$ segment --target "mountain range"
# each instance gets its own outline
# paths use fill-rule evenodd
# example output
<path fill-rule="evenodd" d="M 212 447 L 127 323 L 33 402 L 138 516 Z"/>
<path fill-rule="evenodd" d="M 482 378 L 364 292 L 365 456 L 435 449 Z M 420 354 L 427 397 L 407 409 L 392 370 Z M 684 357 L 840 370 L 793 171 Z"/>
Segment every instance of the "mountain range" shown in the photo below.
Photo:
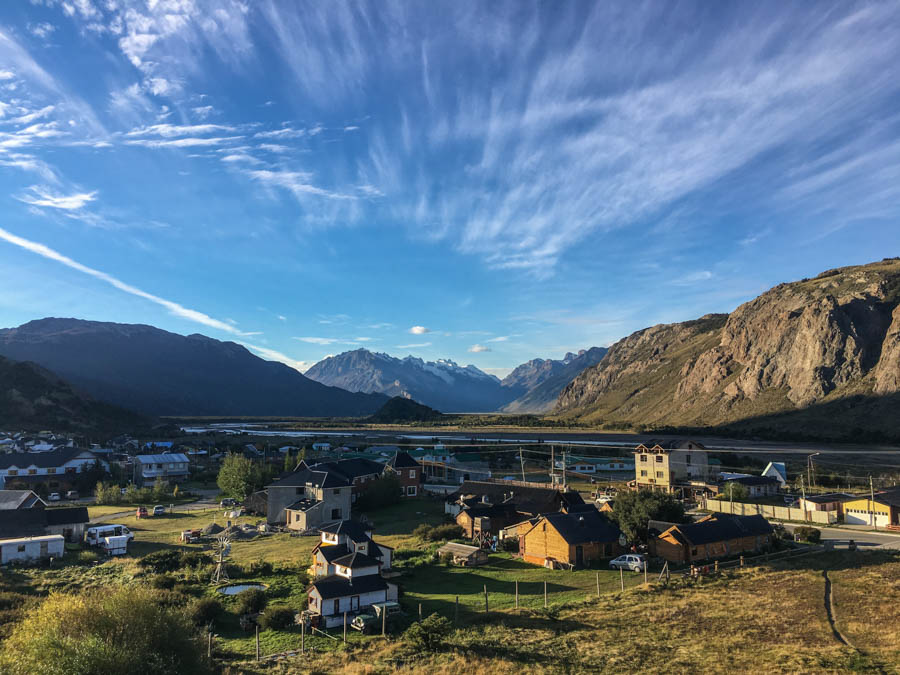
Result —
<path fill-rule="evenodd" d="M 0 357 L 0 429 L 11 430 L 61 430 L 88 433 L 102 431 L 112 432 L 131 431 L 149 425 L 149 421 L 141 416 L 113 405 L 96 401 L 78 392 L 54 374 L 33 363 L 13 361 Z"/>
<path fill-rule="evenodd" d="M 0 355 L 16 361 L 30 361 L 50 371 L 90 397 L 149 415 L 216 416 L 357 416 L 372 414 L 389 399 L 381 394 L 353 393 L 313 381 L 286 365 L 261 359 L 236 343 L 219 341 L 198 334 L 183 336 L 145 325 L 121 324 L 57 318 L 49 318 L 29 322 L 17 328 L 0 330 Z"/>
<path fill-rule="evenodd" d="M 495 412 L 502 409 L 509 412 L 542 412 L 551 409 L 561 389 L 584 368 L 599 362 L 606 350 L 602 348 L 593 348 L 576 354 L 567 354 L 563 360 L 535 359 L 518 367 L 502 380 L 471 365 L 461 366 L 450 360 L 425 361 L 411 356 L 400 358 L 363 349 L 345 352 L 322 360 L 306 371 L 306 376 L 319 382 L 357 392 L 375 392 L 412 399 L 443 412 Z"/>
<path fill-rule="evenodd" d="M 554 414 L 561 418 L 614 428 L 681 427 L 724 429 L 744 436 L 756 434 L 863 441 L 881 438 L 900 439 L 900 259 L 892 258 L 881 262 L 826 271 L 814 278 L 776 286 L 728 314 L 713 314 L 683 323 L 659 325 L 641 330 L 613 344 L 604 360 L 580 373 L 560 394 Z"/>

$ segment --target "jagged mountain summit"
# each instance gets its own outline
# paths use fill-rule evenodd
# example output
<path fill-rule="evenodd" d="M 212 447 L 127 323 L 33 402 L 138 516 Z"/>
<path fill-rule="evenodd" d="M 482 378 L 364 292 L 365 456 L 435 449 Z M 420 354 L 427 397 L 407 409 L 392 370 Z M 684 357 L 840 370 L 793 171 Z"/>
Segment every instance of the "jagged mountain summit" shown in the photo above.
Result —
<path fill-rule="evenodd" d="M 562 389 L 586 368 L 599 363 L 608 350 L 603 347 L 593 347 L 586 350 L 581 350 L 576 354 L 568 352 L 562 360 L 544 359 L 534 359 L 517 367 L 501 382 L 504 387 L 518 394 L 514 400 L 504 405 L 501 411 L 512 413 L 543 413 L 552 410 Z"/>
<path fill-rule="evenodd" d="M 613 345 L 604 359 L 575 378 L 560 394 L 555 412 L 560 416 L 609 425 L 633 425 L 729 428 L 757 433 L 774 433 L 861 440 L 877 436 L 897 438 L 900 429 L 900 259 L 886 259 L 878 263 L 830 270 L 812 279 L 778 285 L 726 315 L 709 315 L 690 322 L 655 326 L 634 333 Z"/>
<path fill-rule="evenodd" d="M 357 349 L 323 359 L 305 372 L 306 376 L 320 383 L 341 387 L 350 391 L 370 393 L 374 392 L 411 399 L 446 412 L 481 412 L 494 411 L 509 400 L 499 378 L 484 372 L 473 365 L 461 366 L 450 360 L 427 361 L 411 356 L 400 358 L 363 349 Z"/>
<path fill-rule="evenodd" d="M 315 382 L 282 363 L 263 360 L 236 343 L 219 341 L 199 334 L 183 336 L 149 326 L 54 318 L 30 321 L 17 328 L 0 330 L 0 355 L 19 361 L 31 361 L 51 371 L 95 399 L 122 406 L 149 415 L 260 416 L 356 416 L 372 414 L 387 401 L 387 397 L 377 394 L 354 393 Z"/>

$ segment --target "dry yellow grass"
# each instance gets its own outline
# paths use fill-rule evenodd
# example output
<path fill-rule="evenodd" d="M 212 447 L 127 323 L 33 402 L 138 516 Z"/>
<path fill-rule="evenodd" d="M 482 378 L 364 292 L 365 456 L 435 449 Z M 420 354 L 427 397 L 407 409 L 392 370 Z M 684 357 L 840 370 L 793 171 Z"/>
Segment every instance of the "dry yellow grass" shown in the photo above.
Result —
<path fill-rule="evenodd" d="M 836 555 L 793 562 L 799 568 L 759 569 L 736 572 L 721 580 L 669 588 L 649 586 L 583 603 L 573 603 L 554 613 L 501 611 L 454 632 L 445 650 L 436 654 L 414 654 L 401 641 L 377 642 L 349 650 L 298 658 L 266 671 L 280 673 L 340 673 L 348 675 L 476 672 L 480 674 L 589 672 L 694 673 L 748 672 L 791 673 L 896 672 L 899 660 L 897 634 L 900 623 L 900 605 L 897 601 L 900 561 L 888 555 L 872 554 L 853 559 L 854 567 L 846 567 L 846 556 Z M 831 566 L 838 606 L 838 622 L 861 652 L 842 645 L 833 637 L 824 608 L 823 566 Z M 231 672 L 253 672 L 249 665 Z"/>

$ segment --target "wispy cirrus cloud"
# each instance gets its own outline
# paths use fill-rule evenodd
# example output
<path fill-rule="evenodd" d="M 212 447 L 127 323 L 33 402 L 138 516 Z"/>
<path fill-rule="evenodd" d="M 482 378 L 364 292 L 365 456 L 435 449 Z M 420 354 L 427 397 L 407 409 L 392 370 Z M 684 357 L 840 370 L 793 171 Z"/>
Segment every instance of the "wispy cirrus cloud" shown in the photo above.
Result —
<path fill-rule="evenodd" d="M 415 343 L 399 345 L 395 345 L 397 349 L 410 349 L 423 348 L 431 346 L 433 344 L 430 342 L 424 342 L 420 343 Z"/>
<path fill-rule="evenodd" d="M 59 193 L 46 186 L 34 185 L 29 187 L 27 192 L 16 197 L 20 201 L 34 206 L 65 210 L 78 210 L 96 199 L 97 191 L 66 194 Z"/>
<path fill-rule="evenodd" d="M 0 239 L 8 243 L 47 259 L 61 264 L 76 271 L 105 283 L 121 291 L 163 307 L 173 315 L 198 324 L 234 335 L 243 336 L 247 334 L 225 320 L 216 319 L 200 311 L 188 308 L 178 303 L 160 297 L 142 290 L 101 271 L 82 264 L 44 245 L 13 234 L 0 227 Z"/>

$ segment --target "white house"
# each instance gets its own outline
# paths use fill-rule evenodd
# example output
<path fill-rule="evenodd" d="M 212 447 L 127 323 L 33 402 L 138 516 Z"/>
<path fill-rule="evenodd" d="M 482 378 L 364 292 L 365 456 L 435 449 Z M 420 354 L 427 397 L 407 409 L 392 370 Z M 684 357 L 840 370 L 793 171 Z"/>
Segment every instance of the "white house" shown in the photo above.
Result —
<path fill-rule="evenodd" d="M 47 483 L 52 492 L 63 483 L 70 483 L 76 474 L 88 471 L 96 465 L 100 466 L 104 471 L 108 471 L 109 465 L 89 450 L 74 448 L 64 448 L 50 452 L 30 453 L 16 453 L 0 455 L 0 489 L 9 484 L 33 485 L 39 483 Z"/>
<path fill-rule="evenodd" d="M 371 538 L 371 531 L 355 521 L 344 520 L 322 529 L 320 542 L 313 552 L 313 571 L 317 577 L 308 590 L 308 611 L 320 617 L 320 621 L 326 628 L 342 625 L 345 613 L 354 614 L 376 603 L 398 600 L 397 586 L 384 580 L 381 575 L 381 571 L 390 567 L 392 548 L 375 543 Z"/>
<path fill-rule="evenodd" d="M 0 564 L 7 564 L 11 562 L 26 562 L 49 558 L 49 557 L 60 558 L 64 555 L 64 537 L 60 535 L 47 535 L 34 537 L 0 540 Z"/>
<path fill-rule="evenodd" d="M 787 472 L 785 462 L 769 462 L 761 475 L 765 477 L 775 478 L 783 489 L 787 483 Z"/>
<path fill-rule="evenodd" d="M 312 450 L 315 452 L 329 452 L 331 448 L 330 443 L 326 442 L 318 442 L 312 444 Z"/>

